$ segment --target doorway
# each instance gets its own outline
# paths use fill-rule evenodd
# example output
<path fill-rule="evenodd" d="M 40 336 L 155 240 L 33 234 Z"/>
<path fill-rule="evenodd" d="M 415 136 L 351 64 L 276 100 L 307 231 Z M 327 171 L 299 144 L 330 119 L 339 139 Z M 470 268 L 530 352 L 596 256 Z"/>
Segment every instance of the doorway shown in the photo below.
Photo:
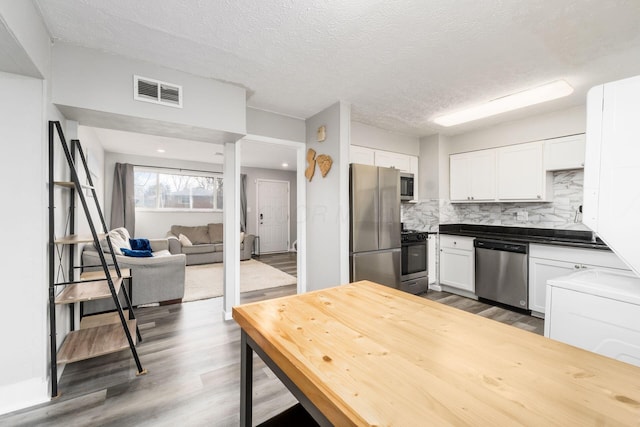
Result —
<path fill-rule="evenodd" d="M 289 240 L 290 236 L 289 232 L 290 228 L 290 190 L 288 181 L 257 179 L 256 182 L 256 228 L 259 239 L 259 247 L 260 253 L 269 253 L 284 252 L 288 251 L 290 244 Z"/>

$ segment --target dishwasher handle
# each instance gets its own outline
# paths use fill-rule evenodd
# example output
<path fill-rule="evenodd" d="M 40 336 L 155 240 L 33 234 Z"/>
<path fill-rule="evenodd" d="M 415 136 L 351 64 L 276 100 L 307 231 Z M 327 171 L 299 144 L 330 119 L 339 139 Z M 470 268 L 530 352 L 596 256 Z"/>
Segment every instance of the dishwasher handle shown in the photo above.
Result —
<path fill-rule="evenodd" d="M 526 254 L 528 253 L 528 244 L 524 243 L 520 243 L 504 241 L 495 241 L 491 240 L 475 239 L 474 242 L 474 247 L 479 249 L 483 249 L 500 251 L 517 253 Z"/>

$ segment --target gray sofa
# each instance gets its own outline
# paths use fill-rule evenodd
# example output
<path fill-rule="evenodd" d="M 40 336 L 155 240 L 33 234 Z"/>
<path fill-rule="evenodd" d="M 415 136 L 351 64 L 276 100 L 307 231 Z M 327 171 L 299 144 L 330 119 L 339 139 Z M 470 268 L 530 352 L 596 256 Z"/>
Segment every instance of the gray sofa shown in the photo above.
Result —
<path fill-rule="evenodd" d="M 223 225 L 220 223 L 211 223 L 207 225 L 197 226 L 187 226 L 173 225 L 167 236 L 169 243 L 169 251 L 173 254 L 186 254 L 186 265 L 205 264 L 223 262 Z M 252 254 L 255 236 L 250 234 L 242 235 L 240 250 L 240 260 L 247 260 L 251 258 Z M 180 235 L 184 236 L 180 242 Z"/>
<path fill-rule="evenodd" d="M 132 276 L 132 304 L 135 306 L 143 304 L 169 302 L 179 302 L 184 297 L 186 256 L 182 254 L 171 254 L 168 249 L 168 239 L 150 239 L 152 257 L 137 258 L 120 255 L 115 255 L 120 268 L 130 268 Z M 86 301 L 83 308 L 84 314 L 90 314 L 111 310 L 116 307 L 111 299 Z M 88 244 L 83 247 L 82 260 L 82 266 L 94 266 L 100 264 L 98 252 L 93 244 Z M 101 267 L 83 267 L 85 271 L 99 270 Z M 106 257 L 108 263 L 111 263 L 111 255 L 107 252 Z M 120 301 L 124 304 L 124 297 L 120 292 Z"/>

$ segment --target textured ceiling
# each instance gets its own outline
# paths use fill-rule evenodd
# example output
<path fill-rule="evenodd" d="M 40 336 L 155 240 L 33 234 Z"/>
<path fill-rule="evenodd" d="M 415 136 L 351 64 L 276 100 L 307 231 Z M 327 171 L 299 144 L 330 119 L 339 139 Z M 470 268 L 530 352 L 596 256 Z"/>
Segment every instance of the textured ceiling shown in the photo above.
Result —
<path fill-rule="evenodd" d="M 533 114 L 584 104 L 586 91 L 595 84 L 640 74 L 640 0 L 407 0 L 403 1 L 355 0 L 208 1 L 202 0 L 35 0 L 54 39 L 137 58 L 192 73 L 234 83 L 248 88 L 248 106 L 306 119 L 339 99 L 352 104 L 352 119 L 390 130 L 419 136 L 437 133 L 458 133 Z M 572 97 L 448 129 L 430 123 L 433 116 L 562 78 L 577 89 Z"/>

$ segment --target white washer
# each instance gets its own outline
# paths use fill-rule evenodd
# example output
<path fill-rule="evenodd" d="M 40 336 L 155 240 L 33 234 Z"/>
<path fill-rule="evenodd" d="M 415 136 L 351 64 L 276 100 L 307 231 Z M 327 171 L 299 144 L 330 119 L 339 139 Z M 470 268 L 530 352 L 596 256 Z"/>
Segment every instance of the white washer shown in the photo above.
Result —
<path fill-rule="evenodd" d="M 599 269 L 588 269 L 566 276 L 547 281 L 547 293 L 545 327 L 545 336 L 640 367 L 640 290 L 640 278 L 631 272 L 617 272 Z"/>

